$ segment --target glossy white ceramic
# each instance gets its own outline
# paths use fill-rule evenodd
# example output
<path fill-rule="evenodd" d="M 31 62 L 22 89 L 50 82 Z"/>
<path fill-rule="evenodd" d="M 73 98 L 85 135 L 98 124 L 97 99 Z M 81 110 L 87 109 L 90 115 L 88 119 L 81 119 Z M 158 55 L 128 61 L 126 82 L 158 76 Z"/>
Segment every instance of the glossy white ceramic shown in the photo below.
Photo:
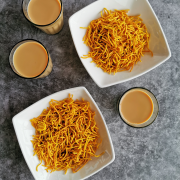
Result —
<path fill-rule="evenodd" d="M 69 21 L 69 25 L 72 36 L 77 52 L 82 63 L 92 78 L 99 87 L 103 88 L 130 80 L 142 75 L 155 68 L 167 60 L 171 57 L 171 53 L 165 36 L 161 26 L 151 6 L 147 0 L 98 0 L 77 12 L 70 17 Z M 119 72 L 114 75 L 110 75 L 106 73 L 104 73 L 101 69 L 96 67 L 95 63 L 89 63 L 93 60 L 91 58 L 85 59 L 80 58 L 84 55 L 88 54 L 89 48 L 83 43 L 82 39 L 85 34 L 86 30 L 84 29 L 80 29 L 80 27 L 87 27 L 91 21 L 100 17 L 100 12 L 104 9 L 102 8 L 106 8 L 110 10 L 118 9 L 119 10 L 126 9 L 130 9 L 128 15 L 138 15 L 140 14 L 151 36 L 150 41 L 150 49 L 153 51 L 154 55 L 153 57 L 146 55 L 141 58 L 142 62 L 139 62 L 134 68 L 132 72 Z"/>
<path fill-rule="evenodd" d="M 32 105 L 13 117 L 13 123 L 14 127 L 20 147 L 29 168 L 33 175 L 36 180 L 78 180 L 85 179 L 91 176 L 105 167 L 114 161 L 115 155 L 112 143 L 109 132 L 107 128 L 106 123 L 98 107 L 86 88 L 82 87 L 78 87 L 76 88 L 69 89 L 58 92 L 46 97 Z M 29 141 L 32 140 L 32 135 L 35 134 L 35 130 L 30 123 L 30 119 L 39 116 L 44 109 L 49 106 L 49 102 L 51 99 L 60 100 L 67 98 L 69 93 L 73 95 L 73 99 L 79 99 L 84 98 L 84 100 L 89 101 L 91 109 L 96 112 L 95 119 L 99 128 L 99 132 L 102 139 L 102 143 L 97 151 L 97 155 L 98 154 L 104 151 L 105 153 L 101 156 L 97 158 L 94 158 L 85 165 L 81 170 L 76 173 L 72 173 L 70 169 L 65 176 L 64 171 L 59 171 L 51 173 L 47 173 L 43 167 L 39 165 L 38 172 L 36 171 L 36 167 L 39 163 L 37 156 L 33 156 L 33 148 L 32 143 Z"/>

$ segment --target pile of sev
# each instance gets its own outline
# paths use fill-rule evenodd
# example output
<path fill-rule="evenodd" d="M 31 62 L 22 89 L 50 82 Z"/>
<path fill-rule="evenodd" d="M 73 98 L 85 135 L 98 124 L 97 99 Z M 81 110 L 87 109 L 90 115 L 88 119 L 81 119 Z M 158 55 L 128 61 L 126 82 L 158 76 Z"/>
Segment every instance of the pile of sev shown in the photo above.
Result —
<path fill-rule="evenodd" d="M 73 95 L 69 95 L 69 97 L 65 99 L 60 101 L 52 100 L 49 103 L 50 107 L 46 109 L 36 118 L 30 120 L 32 125 L 35 129 L 36 134 L 33 137 L 32 143 L 34 148 L 34 155 L 37 155 L 40 161 L 41 161 L 39 165 L 37 165 L 36 170 L 38 170 L 38 166 L 44 161 L 44 165 L 41 166 L 46 167 L 46 171 L 50 170 L 52 172 L 57 171 L 64 170 L 65 174 L 70 167 L 74 173 L 78 171 L 93 157 L 100 157 L 103 153 L 99 155 L 95 155 L 96 150 L 100 144 L 99 139 L 98 129 L 94 118 L 95 114 L 90 108 L 90 103 L 83 100 L 79 101 L 79 100 L 74 101 L 72 98 Z"/>
<path fill-rule="evenodd" d="M 86 45 L 90 47 L 90 52 L 82 57 L 84 59 L 92 57 L 92 62 L 96 63 L 96 66 L 101 68 L 105 72 L 114 74 L 120 71 L 126 71 L 124 70 L 132 71 L 133 67 L 137 62 L 141 61 L 140 59 L 144 52 L 150 52 L 153 57 L 153 52 L 149 49 L 149 43 L 150 35 L 147 31 L 146 27 L 139 15 L 135 16 L 128 16 L 127 13 L 130 10 L 121 10 L 109 11 L 105 7 L 101 13 L 101 18 L 91 21 L 89 26 L 82 29 L 87 29 L 86 33 L 83 40 Z"/>

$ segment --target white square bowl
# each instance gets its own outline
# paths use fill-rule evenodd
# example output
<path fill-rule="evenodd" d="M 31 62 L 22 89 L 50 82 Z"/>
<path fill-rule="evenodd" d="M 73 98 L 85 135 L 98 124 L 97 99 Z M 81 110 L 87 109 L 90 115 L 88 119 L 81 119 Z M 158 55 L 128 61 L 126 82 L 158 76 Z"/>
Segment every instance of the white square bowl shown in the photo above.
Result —
<path fill-rule="evenodd" d="M 87 90 L 83 87 L 74 88 L 65 90 L 58 92 L 46 97 L 32 105 L 13 117 L 13 124 L 21 150 L 28 166 L 33 175 L 36 180 L 78 180 L 85 179 L 91 176 L 105 167 L 114 161 L 115 155 L 111 139 L 107 128 L 106 123 L 98 107 L 93 99 Z M 33 155 L 33 146 L 30 140 L 32 140 L 32 135 L 36 134 L 35 133 L 35 129 L 31 124 L 29 120 L 40 115 L 43 110 L 49 106 L 49 102 L 51 99 L 60 100 L 67 98 L 69 93 L 73 95 L 73 99 L 80 99 L 84 98 L 84 100 L 89 101 L 91 109 L 96 112 L 95 118 L 97 125 L 99 129 L 99 133 L 102 139 L 102 143 L 96 153 L 106 152 L 101 156 L 97 158 L 92 158 L 92 160 L 87 163 L 81 170 L 76 173 L 72 173 L 70 169 L 65 176 L 64 171 L 58 171 L 51 173 L 47 173 L 44 167 L 40 166 L 38 168 L 38 172 L 36 171 L 36 167 L 39 163 L 38 157 Z"/>
<path fill-rule="evenodd" d="M 161 26 L 152 8 L 147 0 L 98 0 L 77 12 L 70 17 L 69 21 L 69 25 L 71 33 L 77 52 L 82 63 L 89 74 L 97 85 L 102 88 L 106 87 L 127 81 L 135 78 L 142 75 L 155 68 L 167 60 L 171 57 L 171 53 L 165 36 Z M 155 56 L 144 55 L 141 59 L 143 61 L 136 64 L 131 72 L 127 71 L 119 72 L 114 75 L 110 75 L 104 72 L 99 68 L 97 68 L 95 63 L 89 63 L 93 60 L 91 58 L 85 59 L 80 58 L 84 55 L 88 54 L 90 49 L 84 44 L 82 40 L 85 34 L 86 29 L 80 29 L 80 27 L 87 27 L 91 21 L 100 17 L 101 17 L 100 13 L 105 7 L 109 10 L 119 9 L 117 10 L 130 9 L 127 15 L 138 15 L 140 14 L 151 36 L 150 39 L 150 48 Z"/>

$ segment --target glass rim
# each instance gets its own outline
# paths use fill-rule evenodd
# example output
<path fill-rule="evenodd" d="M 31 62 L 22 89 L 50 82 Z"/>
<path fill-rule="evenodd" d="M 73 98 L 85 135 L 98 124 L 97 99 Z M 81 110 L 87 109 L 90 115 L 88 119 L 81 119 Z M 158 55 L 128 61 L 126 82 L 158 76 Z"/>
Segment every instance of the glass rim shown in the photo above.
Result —
<path fill-rule="evenodd" d="M 52 22 L 48 24 L 44 25 L 39 25 L 34 23 L 27 18 L 24 13 L 23 8 L 24 0 L 22 2 L 22 8 L 21 6 L 23 13 L 23 14 L 26 19 L 27 20 L 35 26 L 43 27 L 51 25 L 56 22 L 59 18 L 61 16 L 63 7 L 62 2 L 62 0 L 59 0 L 61 4 L 61 9 L 59 14 L 57 18 Z"/>
<path fill-rule="evenodd" d="M 131 127 L 136 128 L 144 128 L 150 126 L 156 119 L 159 113 L 159 104 L 157 99 L 155 95 L 149 90 L 143 87 L 135 87 L 131 88 L 127 90 L 122 94 L 118 100 L 117 104 L 118 112 L 118 113 L 120 117 L 123 121 L 124 123 Z M 157 103 L 157 105 L 158 111 L 156 115 L 151 123 L 141 127 L 136 127 L 129 124 L 122 118 L 119 108 L 121 100 L 126 93 L 131 90 L 133 90 L 134 89 L 142 89 L 147 91 L 151 93 L 154 97 Z M 146 122 L 149 120 L 145 121 Z"/>
<path fill-rule="evenodd" d="M 22 78 L 27 79 L 33 79 L 37 78 L 43 74 L 46 70 L 49 64 L 49 59 L 50 61 L 49 54 L 49 53 L 46 48 L 40 41 L 33 39 L 24 39 L 20 41 L 13 46 L 10 52 L 9 57 L 9 62 L 10 66 L 16 75 L 17 75 Z M 21 75 L 16 73 L 13 69 L 10 62 L 10 56 L 12 52 L 12 51 L 15 47 L 17 45 L 22 42 L 26 42 L 27 41 L 33 41 L 40 44 L 41 45 L 42 45 L 46 52 L 48 56 L 48 61 L 46 66 L 42 73 L 39 74 L 39 75 L 32 77 L 27 77 L 21 76 Z M 14 56 L 15 51 L 13 54 Z M 19 47 L 18 45 L 17 49 Z M 15 66 L 14 68 L 16 69 Z"/>

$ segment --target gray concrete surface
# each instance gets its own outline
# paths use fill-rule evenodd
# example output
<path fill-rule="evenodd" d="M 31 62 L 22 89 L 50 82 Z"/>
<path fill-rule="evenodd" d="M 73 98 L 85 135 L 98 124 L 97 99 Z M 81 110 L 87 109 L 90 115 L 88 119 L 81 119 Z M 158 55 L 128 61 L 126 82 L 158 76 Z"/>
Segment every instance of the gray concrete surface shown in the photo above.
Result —
<path fill-rule="evenodd" d="M 180 5 L 180 0 L 149 0 L 161 24 L 167 38 L 172 53 L 172 57 L 162 65 L 150 72 L 140 77 L 125 83 L 102 89 L 97 86 L 90 77 L 81 63 L 75 49 L 71 36 L 68 24 L 69 17 L 74 13 L 95 0 L 63 0 L 64 8 L 64 17 L 65 23 L 62 32 L 56 35 L 47 35 L 27 22 L 22 13 L 21 8 L 22 0 L 0 0 L 0 180 L 32 180 L 34 179 L 24 159 L 19 146 L 12 123 L 12 117 L 27 107 L 44 97 L 58 91 L 79 86 L 85 86 L 97 103 L 104 116 L 110 132 L 114 146 L 116 155 L 115 161 L 110 165 L 87 180 L 176 180 L 180 179 L 180 69 Z M 39 40 L 46 46 L 50 53 L 53 60 L 54 67 L 52 73 L 47 77 L 43 79 L 33 80 L 22 79 L 14 74 L 9 65 L 8 58 L 11 48 L 19 41 L 27 38 L 31 38 Z M 127 126 L 120 118 L 116 109 L 116 102 L 119 96 L 127 89 L 138 86 L 145 87 L 153 92 L 156 96 L 159 102 L 160 110 L 158 117 L 152 125 L 142 129 L 137 129 Z"/>

